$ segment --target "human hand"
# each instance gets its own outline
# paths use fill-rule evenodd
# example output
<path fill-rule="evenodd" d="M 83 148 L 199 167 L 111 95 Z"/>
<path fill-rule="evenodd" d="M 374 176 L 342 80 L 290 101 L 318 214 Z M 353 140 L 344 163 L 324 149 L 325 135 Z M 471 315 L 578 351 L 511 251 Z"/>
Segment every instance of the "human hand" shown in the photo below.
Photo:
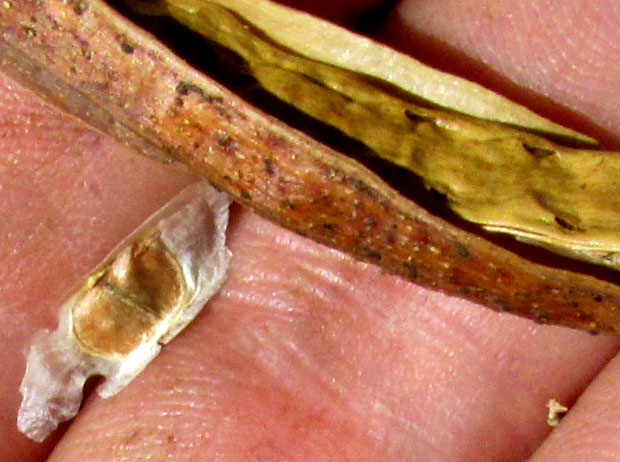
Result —
<path fill-rule="evenodd" d="M 229 233 L 229 244 L 234 254 L 227 284 L 194 323 L 119 395 L 104 401 L 93 395 L 65 434 L 38 446 L 16 432 L 15 422 L 25 359 L 22 353 L 35 329 L 55 326 L 55 313 L 68 289 L 130 231 L 190 180 L 189 176 L 131 154 L 116 143 L 49 108 L 5 78 L 1 82 L 0 195 L 0 256 L 1 266 L 0 309 L 5 328 L 0 379 L 2 406 L 0 460 L 39 461 L 49 456 L 51 460 L 289 460 L 523 460 L 537 450 L 534 460 L 615 460 L 620 405 L 614 402 L 620 367 L 614 359 L 591 381 L 617 350 L 617 339 L 541 325 L 423 289 L 311 242 L 236 207 Z M 617 149 L 620 145 L 617 85 L 618 8 L 613 1 L 597 2 L 495 1 L 404 1 L 380 31 L 381 37 L 435 64 L 476 79 L 554 119 L 585 130 Z M 570 405 L 582 396 L 562 425 L 548 438 L 545 404 L 550 397 Z M 342 23 L 373 2 L 343 1 L 329 12 Z"/>

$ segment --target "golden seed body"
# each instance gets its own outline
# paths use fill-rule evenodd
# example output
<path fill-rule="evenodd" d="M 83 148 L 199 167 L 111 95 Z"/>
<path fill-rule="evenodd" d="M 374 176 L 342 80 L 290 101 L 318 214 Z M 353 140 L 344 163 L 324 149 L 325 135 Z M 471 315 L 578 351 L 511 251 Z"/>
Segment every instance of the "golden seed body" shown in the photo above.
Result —
<path fill-rule="evenodd" d="M 156 332 L 160 322 L 174 316 L 182 308 L 185 295 L 185 286 L 181 270 L 177 262 L 160 240 L 155 237 L 150 237 L 134 243 L 118 255 L 110 265 L 89 281 L 91 284 L 76 299 L 72 312 L 73 330 L 82 350 L 92 355 L 119 358 L 127 355 L 145 341 L 149 341 Z"/>

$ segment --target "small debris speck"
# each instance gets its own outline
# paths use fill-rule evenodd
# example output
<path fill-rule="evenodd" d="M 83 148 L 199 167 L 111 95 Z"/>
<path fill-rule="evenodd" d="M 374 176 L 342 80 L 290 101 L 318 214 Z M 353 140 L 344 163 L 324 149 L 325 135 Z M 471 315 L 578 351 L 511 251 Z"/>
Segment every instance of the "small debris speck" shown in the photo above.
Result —
<path fill-rule="evenodd" d="M 568 410 L 568 408 L 560 403 L 554 399 L 550 399 L 546 406 L 548 410 L 547 419 L 547 424 L 551 427 L 556 427 L 559 423 Z"/>
<path fill-rule="evenodd" d="M 123 52 L 128 54 L 132 54 L 134 51 L 134 47 L 130 44 L 127 42 L 123 41 L 120 45 Z"/>
<path fill-rule="evenodd" d="M 29 37 L 35 37 L 36 35 L 36 29 L 33 25 L 29 24 L 22 24 L 22 26 L 24 30 Z"/>
<path fill-rule="evenodd" d="M 2 4 L 3 8 L 8 10 L 9 9 L 13 6 L 12 5 L 9 1 L 3 1 Z"/>
<path fill-rule="evenodd" d="M 77 16 L 84 14 L 88 8 L 88 4 L 86 2 L 82 1 L 78 2 L 74 5 L 74 11 Z"/>

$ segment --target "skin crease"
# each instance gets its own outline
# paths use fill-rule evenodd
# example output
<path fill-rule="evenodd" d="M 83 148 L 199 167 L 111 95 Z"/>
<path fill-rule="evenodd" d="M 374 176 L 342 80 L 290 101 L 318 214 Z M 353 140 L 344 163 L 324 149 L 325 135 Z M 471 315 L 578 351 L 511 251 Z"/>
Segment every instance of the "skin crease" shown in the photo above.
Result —
<path fill-rule="evenodd" d="M 54 326 L 54 312 L 68 290 L 123 237 L 193 178 L 180 171 L 142 158 L 45 105 L 10 79 L 0 78 L 0 234 L 0 312 L 5 328 L 0 371 L 1 430 L 0 460 L 50 461 L 237 460 L 523 461 L 532 455 L 535 461 L 620 461 L 617 451 L 619 361 L 613 358 L 619 344 L 618 339 L 536 324 L 423 289 L 285 231 L 235 206 L 229 233 L 229 245 L 234 254 L 227 283 L 202 314 L 132 384 L 108 401 L 92 395 L 66 433 L 40 445 L 29 441 L 14 428 L 25 361 L 22 352 L 35 329 Z M 610 39 L 620 14 L 604 2 L 567 1 L 554 10 L 550 1 L 415 1 L 400 3 L 384 28 L 383 38 L 417 54 L 425 45 L 441 47 L 461 73 L 465 62 L 495 70 L 491 78 L 497 89 L 529 103 L 531 94 L 537 110 L 595 135 L 602 133 L 610 148 L 617 149 L 618 117 L 617 54 Z M 545 402 L 552 397 L 575 407 L 551 436 L 545 422 Z M 549 56 L 562 49 L 562 73 L 540 72 L 558 65 Z M 597 66 L 573 67 L 568 64 L 589 59 L 596 50 Z M 355 2 L 342 2 L 339 12 L 357 13 Z M 507 42 L 506 35 L 518 35 L 527 24 L 526 38 Z M 609 32 L 575 26 L 600 22 Z M 553 46 L 541 47 L 541 41 L 553 37 Z"/>

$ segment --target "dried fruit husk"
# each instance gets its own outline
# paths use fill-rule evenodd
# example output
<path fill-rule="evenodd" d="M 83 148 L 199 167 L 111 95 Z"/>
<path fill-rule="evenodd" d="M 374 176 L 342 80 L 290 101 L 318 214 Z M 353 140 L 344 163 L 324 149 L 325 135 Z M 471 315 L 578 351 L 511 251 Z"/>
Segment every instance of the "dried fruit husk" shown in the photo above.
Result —
<path fill-rule="evenodd" d="M 620 288 L 597 277 L 533 263 L 428 213 L 359 162 L 262 113 L 191 67 L 97 0 L 87 2 L 51 0 L 36 6 L 27 2 L 16 4 L 11 13 L 0 12 L 3 33 L 0 42 L 2 68 L 54 103 L 148 155 L 184 163 L 247 206 L 289 228 L 414 281 L 500 309 L 528 316 L 540 322 L 553 322 L 592 330 L 619 332 Z M 429 186 L 445 194 L 456 211 L 481 224 L 496 227 L 543 243 L 571 250 L 561 238 L 577 235 L 584 226 L 572 216 L 573 210 L 554 205 L 544 210 L 553 212 L 556 230 L 543 220 L 538 226 L 546 227 L 541 239 L 521 217 L 498 223 L 475 216 L 476 210 L 493 210 L 488 206 L 474 208 L 476 199 L 485 198 L 477 182 L 467 188 L 455 187 L 470 172 L 476 182 L 484 179 L 463 162 L 463 144 L 474 151 L 472 162 L 494 161 L 505 168 L 518 157 L 554 172 L 556 167 L 545 164 L 549 159 L 598 155 L 613 159 L 617 154 L 597 151 L 575 151 L 567 145 L 589 142 L 562 129 L 534 127 L 524 122 L 497 123 L 500 117 L 472 118 L 415 96 L 405 96 L 388 81 L 389 91 L 381 93 L 376 77 L 354 76 L 353 97 L 337 86 L 340 77 L 354 74 L 351 69 L 339 69 L 327 62 L 329 81 L 306 79 L 321 91 L 318 103 L 300 108 L 308 114 L 325 114 L 325 102 L 332 98 L 351 99 L 347 114 L 326 114 L 341 133 L 358 140 L 358 144 L 420 174 Z M 435 152 L 431 150 L 413 163 L 410 151 L 417 137 L 425 151 L 437 142 L 448 155 L 450 169 L 429 167 Z M 366 119 L 369 108 L 380 111 L 379 126 L 388 127 L 386 134 L 361 133 L 375 127 L 367 122 L 360 128 L 357 121 Z M 266 82 L 277 83 L 280 69 L 268 66 L 262 69 Z M 400 151 L 400 143 L 390 143 L 390 135 L 407 143 L 408 151 Z M 297 90 L 279 89 L 284 100 Z M 307 59 L 285 50 L 289 58 Z M 23 28 L 23 23 L 36 24 L 35 30 Z M 364 47 L 351 53 L 369 52 Z M 561 178 L 574 174 L 559 172 Z M 281 10 L 284 20 L 289 11 Z"/>
<path fill-rule="evenodd" d="M 291 57 L 296 56 L 309 59 L 315 63 L 323 63 L 354 72 L 353 80 L 363 75 L 373 77 L 394 87 L 409 95 L 456 112 L 503 123 L 591 146 L 597 142 L 584 135 L 554 123 L 511 101 L 477 84 L 431 68 L 414 59 L 391 48 L 299 11 L 266 0 L 117 0 L 118 4 L 127 6 L 131 11 L 146 15 L 171 16 L 201 32 L 206 37 L 220 36 L 216 41 L 223 44 L 232 41 L 253 42 L 264 49 L 265 41 L 274 44 Z M 236 16 L 237 25 L 231 23 L 231 15 Z M 238 29 L 239 21 L 244 22 L 243 29 Z M 227 33 L 235 34 L 239 37 L 226 37 Z"/>
<path fill-rule="evenodd" d="M 421 176 L 425 185 L 445 198 L 449 206 L 463 218 L 494 231 L 508 233 L 556 252 L 615 268 L 619 268 L 620 187 L 614 179 L 620 174 L 620 154 L 595 150 L 579 150 L 554 143 L 531 132 L 535 127 L 539 132 L 548 128 L 547 136 L 560 136 L 568 142 L 570 133 L 539 118 L 523 118 L 524 125 L 517 128 L 441 108 L 434 100 L 420 99 L 420 94 L 402 93 L 403 86 L 397 88 L 359 73 L 301 55 L 273 40 L 271 30 L 292 30 L 281 23 L 267 30 L 262 30 L 242 16 L 247 10 L 248 3 L 242 0 L 163 0 L 159 2 L 130 2 L 143 13 L 169 15 L 241 58 L 243 71 L 251 74 L 264 89 L 302 112 L 335 128 L 370 149 L 370 153 Z M 492 117 L 497 120 L 503 114 L 497 110 Z M 584 141 L 576 134 L 572 141 Z"/>

